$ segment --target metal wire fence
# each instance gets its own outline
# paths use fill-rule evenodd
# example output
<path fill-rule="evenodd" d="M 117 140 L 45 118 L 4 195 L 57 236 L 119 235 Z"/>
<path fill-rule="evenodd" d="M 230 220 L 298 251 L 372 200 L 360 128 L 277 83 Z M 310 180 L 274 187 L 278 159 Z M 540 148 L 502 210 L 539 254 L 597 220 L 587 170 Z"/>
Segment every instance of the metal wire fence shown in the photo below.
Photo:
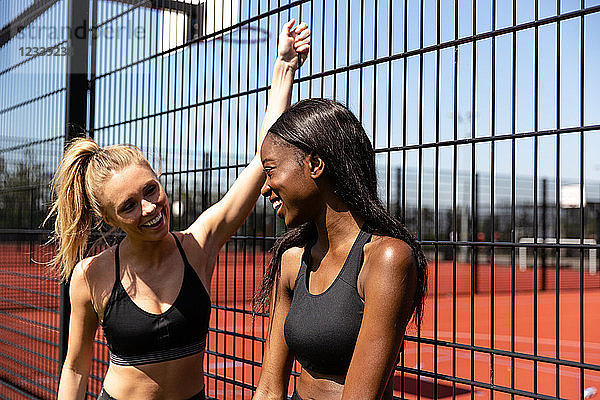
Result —
<path fill-rule="evenodd" d="M 43 265 L 53 253 L 43 245 L 49 232 L 40 226 L 48 206 L 48 184 L 67 138 L 82 129 L 100 144 L 131 143 L 140 147 L 159 170 L 172 205 L 173 229 L 182 229 L 222 196 L 254 154 L 281 25 L 292 17 L 310 24 L 313 36 L 311 53 L 294 86 L 293 101 L 309 97 L 332 97 L 348 105 L 362 122 L 375 147 L 381 197 L 391 213 L 401 217 L 420 240 L 430 260 L 430 286 L 422 329 L 410 327 L 394 379 L 394 395 L 399 398 L 494 398 L 577 399 L 593 395 L 600 384 L 599 316 L 594 311 L 600 301 L 600 284 L 596 258 L 600 213 L 600 183 L 595 151 L 600 145 L 600 82 L 595 71 L 600 67 L 600 5 L 594 1 L 440 0 L 224 0 L 166 0 L 81 2 L 39 0 L 0 6 L 0 138 L 0 288 L 0 398 L 54 398 L 64 344 L 64 307 L 58 282 Z M 207 396 L 221 399 L 250 398 L 258 381 L 268 316 L 251 314 L 251 299 L 269 259 L 267 251 L 284 228 L 261 198 L 254 211 L 221 253 L 211 287 L 213 309 L 205 361 Z M 96 398 L 107 366 L 108 351 L 99 330 L 87 398 Z M 72 52 L 68 38 L 83 33 L 85 48 Z M 49 47 L 55 56 L 37 54 Z M 291 386 L 299 370 L 295 366 Z"/>
<path fill-rule="evenodd" d="M 63 33 L 42 43 L 23 34 L 21 29 L 64 25 L 66 21 L 65 2 L 47 2 L 6 2 L 1 6 L 0 59 L 0 221 L 0 398 L 15 399 L 53 398 L 56 392 L 58 375 L 59 293 L 57 282 L 42 263 L 49 260 L 47 252 L 40 247 L 49 234 L 39 227 L 48 205 L 48 185 L 50 173 L 57 165 L 63 150 L 65 116 L 64 111 L 66 84 L 65 57 L 18 57 L 18 47 L 53 46 L 68 39 Z"/>

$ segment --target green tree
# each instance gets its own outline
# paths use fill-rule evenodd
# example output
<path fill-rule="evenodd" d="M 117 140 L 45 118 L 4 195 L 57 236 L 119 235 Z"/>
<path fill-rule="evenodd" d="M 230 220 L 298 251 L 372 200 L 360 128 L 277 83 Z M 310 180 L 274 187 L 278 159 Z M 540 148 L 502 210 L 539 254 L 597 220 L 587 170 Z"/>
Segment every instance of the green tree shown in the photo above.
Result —
<path fill-rule="evenodd" d="M 37 162 L 31 151 L 27 150 L 14 162 L 7 162 L 6 157 L 0 156 L 0 228 L 8 229 L 38 229 L 43 221 L 47 210 L 49 194 L 48 185 L 50 174 L 44 171 L 41 164 Z"/>

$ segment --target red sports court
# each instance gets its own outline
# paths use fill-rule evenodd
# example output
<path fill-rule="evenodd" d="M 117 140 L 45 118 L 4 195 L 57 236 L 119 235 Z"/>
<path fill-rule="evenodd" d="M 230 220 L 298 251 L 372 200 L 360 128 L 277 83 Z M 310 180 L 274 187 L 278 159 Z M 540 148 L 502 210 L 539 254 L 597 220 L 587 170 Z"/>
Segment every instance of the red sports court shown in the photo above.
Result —
<path fill-rule="evenodd" d="M 60 365 L 64 357 L 66 299 L 43 264 L 50 257 L 42 246 L 51 232 L 40 226 L 47 212 L 50 179 L 69 139 L 84 133 L 102 145 L 125 143 L 137 145 L 163 172 L 161 179 L 172 206 L 174 231 L 183 229 L 226 192 L 253 154 L 268 95 L 276 38 L 282 23 L 290 18 L 309 23 L 312 33 L 311 54 L 294 83 L 292 102 L 311 97 L 331 98 L 347 105 L 361 122 L 375 149 L 380 197 L 391 213 L 400 218 L 422 243 L 429 258 L 429 295 L 421 331 L 410 327 L 394 380 L 396 398 L 414 399 L 589 399 L 600 398 L 598 312 L 600 287 L 597 256 L 600 227 L 600 184 L 596 149 L 600 148 L 600 81 L 600 5 L 598 1 L 392 0 L 151 0 L 40 0 L 2 2 L 0 11 L 0 399 L 55 399 Z M 258 381 L 267 317 L 251 315 L 251 299 L 267 262 L 265 254 L 284 229 L 261 199 L 248 221 L 223 251 L 212 285 L 213 311 L 208 343 L 206 388 L 210 398 L 249 399 Z M 99 332 L 86 398 L 96 398 L 107 366 L 108 353 Z M 69 35 L 78 33 L 81 41 L 76 49 L 68 47 Z"/>

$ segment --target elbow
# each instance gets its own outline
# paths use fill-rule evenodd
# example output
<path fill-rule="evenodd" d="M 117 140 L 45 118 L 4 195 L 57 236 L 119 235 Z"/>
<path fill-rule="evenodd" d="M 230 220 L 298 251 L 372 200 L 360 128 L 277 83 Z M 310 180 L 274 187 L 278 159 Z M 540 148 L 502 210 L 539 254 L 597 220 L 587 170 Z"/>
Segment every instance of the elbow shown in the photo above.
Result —
<path fill-rule="evenodd" d="M 87 361 L 82 359 L 82 357 L 71 357 L 67 356 L 63 365 L 61 373 L 61 377 L 66 375 L 77 376 L 82 378 L 86 378 L 89 374 L 90 369 L 91 365 L 91 360 Z"/>
<path fill-rule="evenodd" d="M 288 397 L 284 394 L 277 394 L 268 390 L 265 390 L 259 387 L 255 392 L 253 398 L 251 399 L 256 400 L 284 400 Z"/>

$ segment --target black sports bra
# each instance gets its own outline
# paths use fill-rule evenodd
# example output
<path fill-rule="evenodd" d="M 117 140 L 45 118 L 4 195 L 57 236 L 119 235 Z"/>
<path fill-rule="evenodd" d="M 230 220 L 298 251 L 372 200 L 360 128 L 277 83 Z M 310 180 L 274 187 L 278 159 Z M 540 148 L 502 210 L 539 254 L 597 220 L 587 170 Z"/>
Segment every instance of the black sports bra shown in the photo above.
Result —
<path fill-rule="evenodd" d="M 284 337 L 291 352 L 302 367 L 314 372 L 330 375 L 346 375 L 354 350 L 362 321 L 364 305 L 357 291 L 357 279 L 363 263 L 363 247 L 371 239 L 372 234 L 361 230 L 353 245 L 341 270 L 331 285 L 322 294 L 314 295 L 308 291 L 307 259 L 310 254 L 310 244 L 305 248 L 300 269 L 296 279 L 292 302 L 284 326 Z"/>
<path fill-rule="evenodd" d="M 210 298 L 202 282 L 189 262 L 177 237 L 173 235 L 184 263 L 184 276 L 180 291 L 173 305 L 162 314 L 152 314 L 138 307 L 129 296 L 120 282 L 119 244 L 115 252 L 115 282 L 106 307 L 102 324 L 110 352 L 110 362 L 119 365 L 137 365 L 161 362 L 186 357 L 204 351 L 211 309 Z"/>

